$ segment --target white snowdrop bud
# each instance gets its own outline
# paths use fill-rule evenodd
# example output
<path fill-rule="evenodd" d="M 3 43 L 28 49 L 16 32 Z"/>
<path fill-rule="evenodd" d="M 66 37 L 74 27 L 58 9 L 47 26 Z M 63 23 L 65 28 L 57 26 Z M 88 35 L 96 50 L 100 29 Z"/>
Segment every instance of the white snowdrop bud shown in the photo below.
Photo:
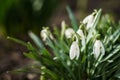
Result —
<path fill-rule="evenodd" d="M 85 46 L 85 37 L 83 31 L 80 29 L 79 28 L 77 32 L 81 38 L 82 42 L 82 46 Z"/>
<path fill-rule="evenodd" d="M 65 21 L 62 21 L 61 23 L 61 27 L 64 28 L 66 27 L 66 25 Z"/>
<path fill-rule="evenodd" d="M 44 42 L 45 40 L 46 42 L 46 40 L 49 36 L 51 40 L 52 39 L 53 41 L 54 38 L 51 33 L 46 29 L 48 28 L 43 28 L 45 29 L 41 30 L 40 34 Z"/>
<path fill-rule="evenodd" d="M 47 29 L 43 29 L 43 31 L 42 29 L 40 34 L 44 42 L 46 40 L 48 36 L 47 31 Z"/>
<path fill-rule="evenodd" d="M 86 24 L 86 28 L 87 30 L 91 28 L 93 24 L 94 18 L 95 17 L 91 14 L 92 15 L 88 15 L 88 16 L 84 18 L 83 23 Z"/>
<path fill-rule="evenodd" d="M 67 38 L 71 38 L 75 32 L 72 28 L 69 28 L 65 30 L 65 37 Z"/>
<path fill-rule="evenodd" d="M 69 55 L 71 60 L 73 60 L 76 56 L 76 60 L 77 58 L 78 60 L 80 53 L 79 47 L 77 41 L 73 41 L 70 48 Z"/>
<path fill-rule="evenodd" d="M 64 35 L 65 33 L 66 25 L 65 21 L 62 21 L 61 24 L 61 39 L 63 40 Z"/>
<path fill-rule="evenodd" d="M 100 40 L 96 40 L 93 47 L 93 53 L 96 59 L 99 57 L 99 56 L 101 52 L 101 56 L 103 56 L 105 54 L 105 50 L 103 45 L 101 41 Z"/>

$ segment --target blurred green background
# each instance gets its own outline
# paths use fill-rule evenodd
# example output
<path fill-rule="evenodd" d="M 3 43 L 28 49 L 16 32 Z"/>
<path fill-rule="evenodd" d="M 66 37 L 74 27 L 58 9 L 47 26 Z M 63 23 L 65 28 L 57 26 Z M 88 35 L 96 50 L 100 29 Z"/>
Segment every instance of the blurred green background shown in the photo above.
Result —
<path fill-rule="evenodd" d="M 69 23 L 70 22 L 68 16 L 68 15 L 65 8 L 67 4 L 68 5 L 69 5 L 74 13 L 76 18 L 78 22 L 84 18 L 89 13 L 93 11 L 93 9 L 97 9 L 101 8 L 103 9 L 103 13 L 109 13 L 113 15 L 114 15 L 115 19 L 118 20 L 119 20 L 120 16 L 119 17 L 120 11 L 120 1 L 118 0 L 82 0 L 0 0 L 0 36 L 9 35 L 14 35 L 14 36 L 27 34 L 28 31 L 31 30 L 36 33 L 39 33 L 40 29 L 44 26 L 51 26 L 55 25 L 59 26 L 61 21 L 64 20 Z"/>
<path fill-rule="evenodd" d="M 27 33 L 28 30 L 32 30 L 37 32 L 38 31 L 40 30 L 40 26 L 46 25 L 45 23 L 47 22 L 53 11 L 55 9 L 59 2 L 59 0 L 0 0 L 0 31 L 1 29 L 0 34 L 2 35 L 6 33 L 8 34 L 6 35 L 18 35 L 22 34 Z"/>

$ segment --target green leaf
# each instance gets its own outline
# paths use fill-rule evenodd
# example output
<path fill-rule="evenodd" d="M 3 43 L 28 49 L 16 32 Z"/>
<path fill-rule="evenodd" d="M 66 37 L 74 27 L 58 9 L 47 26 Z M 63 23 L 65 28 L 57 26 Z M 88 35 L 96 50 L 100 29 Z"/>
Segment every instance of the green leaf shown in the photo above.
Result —
<path fill-rule="evenodd" d="M 119 78 L 120 80 L 120 69 L 115 73 L 115 77 Z"/>
<path fill-rule="evenodd" d="M 69 6 L 66 7 L 66 8 L 69 15 L 69 17 L 70 19 L 74 30 L 77 31 L 78 29 L 78 25 L 74 15 L 71 10 Z"/>
<path fill-rule="evenodd" d="M 28 53 L 24 53 L 25 56 L 29 58 L 37 61 L 41 61 L 39 56 L 34 53 L 30 52 Z"/>
<path fill-rule="evenodd" d="M 38 72 L 32 71 L 32 68 L 31 67 L 23 67 L 23 68 L 16 69 L 11 71 L 8 71 L 8 73 L 14 73 L 14 74 L 17 74 L 17 73 L 37 73 Z M 39 72 L 38 73 L 39 73 Z"/>
<path fill-rule="evenodd" d="M 120 45 L 119 45 L 113 50 L 112 51 L 112 52 L 107 55 L 103 60 L 104 61 L 105 61 L 117 54 L 120 50 Z"/>
<path fill-rule="evenodd" d="M 116 41 L 116 39 L 117 41 L 120 35 L 120 28 L 116 30 L 113 34 L 113 35 L 110 36 L 110 41 L 111 39 L 112 43 L 115 43 Z"/>
<path fill-rule="evenodd" d="M 51 53 L 44 47 L 44 48 L 40 50 L 41 54 L 49 57 L 52 57 Z"/>
<path fill-rule="evenodd" d="M 23 41 L 12 37 L 10 37 L 8 35 L 7 39 L 11 40 L 17 43 L 21 44 L 25 46 L 27 46 L 26 42 Z"/>
<path fill-rule="evenodd" d="M 39 40 L 41 39 L 37 37 L 33 32 L 30 32 L 28 33 L 30 37 L 39 48 L 43 48 L 44 46 L 41 40 Z"/>
<path fill-rule="evenodd" d="M 57 79 L 57 74 L 56 74 L 45 67 L 41 67 L 41 70 L 46 73 L 44 74 L 47 75 L 45 74 L 49 75 L 49 77 L 53 80 L 57 80 L 58 78 Z"/>

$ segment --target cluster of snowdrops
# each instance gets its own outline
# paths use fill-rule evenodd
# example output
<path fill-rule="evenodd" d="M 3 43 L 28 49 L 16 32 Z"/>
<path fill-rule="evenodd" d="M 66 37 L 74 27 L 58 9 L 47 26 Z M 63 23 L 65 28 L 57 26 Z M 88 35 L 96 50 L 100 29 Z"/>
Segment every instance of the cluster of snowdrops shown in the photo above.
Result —
<path fill-rule="evenodd" d="M 61 26 L 61 30 L 55 26 L 52 31 L 47 27 L 43 27 L 43 30 L 41 30 L 40 35 L 42 37 L 39 37 L 32 32 L 29 32 L 29 35 L 36 45 L 36 47 L 29 42 L 25 42 L 14 38 L 8 38 L 15 41 L 24 45 L 28 48 L 28 52 L 25 52 L 24 55 L 38 62 L 37 64 L 32 64 L 32 67 L 28 67 L 31 68 L 38 69 L 34 72 L 33 70 L 31 71 L 35 73 L 40 74 L 40 80 L 108 80 L 106 79 L 112 80 L 119 79 L 120 77 L 120 68 L 119 70 L 120 64 L 120 37 L 119 39 L 120 33 L 120 24 L 114 24 L 109 16 L 107 15 L 101 17 L 101 11 L 103 10 L 99 9 L 101 10 L 96 10 L 91 14 L 84 18 L 83 21 L 80 21 L 80 26 L 74 26 L 75 23 L 74 18 L 72 22 L 73 26 L 69 27 L 65 22 L 66 21 L 62 21 Z"/>

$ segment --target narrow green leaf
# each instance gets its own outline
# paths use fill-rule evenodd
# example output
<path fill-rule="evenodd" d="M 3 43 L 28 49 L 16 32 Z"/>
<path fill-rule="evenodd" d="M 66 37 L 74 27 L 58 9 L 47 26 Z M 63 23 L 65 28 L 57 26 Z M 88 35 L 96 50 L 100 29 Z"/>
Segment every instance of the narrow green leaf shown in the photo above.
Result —
<path fill-rule="evenodd" d="M 17 43 L 21 44 L 25 46 L 27 45 L 26 42 L 23 41 L 12 37 L 7 36 L 9 37 L 6 38 Z"/>
<path fill-rule="evenodd" d="M 44 47 L 42 41 L 41 42 L 40 38 L 36 37 L 38 36 L 36 35 L 32 32 L 30 32 L 28 33 L 30 37 L 39 48 L 43 48 Z"/>
<path fill-rule="evenodd" d="M 115 73 L 115 77 L 119 78 L 120 80 L 120 69 Z"/>
<path fill-rule="evenodd" d="M 45 67 L 43 67 L 40 69 L 44 72 L 46 73 L 44 74 L 47 74 L 52 78 L 50 79 L 57 80 L 57 74 L 56 74 Z"/>
<path fill-rule="evenodd" d="M 114 43 L 116 42 L 116 39 L 117 41 L 120 35 L 120 28 L 118 29 L 113 33 L 114 34 L 110 36 L 110 40 Z"/>
<path fill-rule="evenodd" d="M 105 57 L 102 61 L 106 61 L 107 60 L 119 52 L 117 51 L 120 51 L 120 45 L 118 45 L 110 54 Z"/>
<path fill-rule="evenodd" d="M 71 10 L 69 6 L 66 7 L 66 8 L 69 15 L 69 17 L 70 19 L 74 30 L 77 31 L 78 29 L 78 25 L 74 15 Z"/>
<path fill-rule="evenodd" d="M 35 53 L 30 52 L 28 53 L 24 53 L 25 56 L 31 59 L 35 60 L 40 61 L 40 57 L 35 54 Z"/>

